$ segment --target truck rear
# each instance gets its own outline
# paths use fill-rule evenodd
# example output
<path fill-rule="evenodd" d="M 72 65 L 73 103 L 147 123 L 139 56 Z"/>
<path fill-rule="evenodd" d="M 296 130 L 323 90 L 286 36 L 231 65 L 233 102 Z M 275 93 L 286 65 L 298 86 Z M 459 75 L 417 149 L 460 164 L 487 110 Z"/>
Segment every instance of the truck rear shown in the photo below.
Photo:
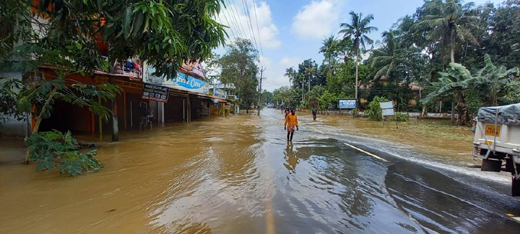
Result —
<path fill-rule="evenodd" d="M 512 196 L 520 196 L 520 103 L 511 105 L 492 107 L 483 107 L 479 109 L 476 119 L 473 153 L 473 157 L 482 159 L 481 171 L 495 171 L 493 172 L 507 171 L 511 173 L 512 177 Z"/>

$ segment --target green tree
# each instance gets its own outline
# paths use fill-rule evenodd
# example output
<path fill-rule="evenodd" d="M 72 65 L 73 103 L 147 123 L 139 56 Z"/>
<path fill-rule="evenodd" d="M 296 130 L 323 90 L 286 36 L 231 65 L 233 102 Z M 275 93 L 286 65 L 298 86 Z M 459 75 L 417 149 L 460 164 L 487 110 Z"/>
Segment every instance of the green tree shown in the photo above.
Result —
<path fill-rule="evenodd" d="M 294 88 L 294 86 L 297 81 L 296 81 L 298 73 L 297 75 L 297 73 L 294 69 L 294 68 L 290 67 L 292 68 L 287 68 L 285 73 L 284 76 L 288 77 L 291 84 Z"/>
<path fill-rule="evenodd" d="M 373 100 L 369 103 L 369 106 L 365 113 L 371 120 L 380 121 L 382 120 L 382 111 L 380 105 L 381 102 L 386 102 L 389 100 L 383 97 L 375 96 Z"/>
<path fill-rule="evenodd" d="M 489 45 L 487 45 L 485 53 L 490 54 L 494 61 L 500 64 L 504 64 L 507 68 L 520 67 L 520 43 L 518 39 L 520 36 L 520 1 L 516 0 L 506 0 L 500 7 L 496 8 L 491 17 L 488 27 L 485 27 L 491 29 L 492 33 L 486 35 L 490 35 L 489 41 Z"/>
<path fill-rule="evenodd" d="M 399 42 L 394 37 L 394 33 L 391 29 L 390 31 L 386 31 L 382 34 L 385 45 L 381 48 L 373 51 L 371 67 L 375 68 L 373 78 L 377 79 L 383 76 L 389 77 L 390 75 L 398 65 L 403 63 L 406 59 L 405 55 L 402 51 Z"/>
<path fill-rule="evenodd" d="M 330 107 L 335 108 L 333 109 L 337 108 L 338 100 L 338 96 L 332 93 L 330 93 L 327 89 L 319 99 L 319 105 L 321 109 L 327 109 Z"/>
<path fill-rule="evenodd" d="M 317 72 L 317 67 L 315 66 L 305 67 L 305 76 L 307 77 L 308 87 L 308 91 L 306 92 L 310 92 L 311 88 L 311 82 L 315 76 Z"/>
<path fill-rule="evenodd" d="M 327 76 L 333 75 L 332 74 L 333 67 L 335 63 L 335 59 L 338 55 L 340 47 L 337 42 L 334 35 L 332 35 L 323 40 L 322 45 L 320 48 L 319 52 L 324 54 L 325 57 L 327 62 L 326 68 Z"/>
<path fill-rule="evenodd" d="M 357 13 L 353 12 L 350 12 L 351 18 L 351 24 L 345 23 L 341 23 L 341 29 L 339 33 L 344 35 L 343 39 L 347 38 L 353 40 L 353 47 L 355 52 L 356 68 L 356 80 L 355 84 L 356 88 L 355 95 L 356 100 L 358 100 L 359 74 L 358 68 L 359 64 L 360 54 L 360 48 L 366 49 L 366 45 L 370 45 L 373 44 L 373 40 L 368 37 L 367 34 L 378 30 L 377 28 L 369 25 L 374 18 L 372 14 L 370 14 L 363 18 L 362 13 Z"/>
<path fill-rule="evenodd" d="M 274 99 L 272 98 L 274 97 L 273 93 L 270 92 L 266 90 L 265 89 L 262 93 L 262 103 L 265 104 L 269 104 L 273 103 Z"/>
<path fill-rule="evenodd" d="M 415 28 L 422 29 L 426 28 L 430 29 L 428 37 L 429 41 L 441 41 L 441 44 L 449 47 L 451 63 L 455 63 L 455 49 L 458 42 L 464 43 L 468 40 L 476 44 L 479 44 L 471 32 L 471 28 L 477 28 L 479 20 L 477 16 L 467 15 L 466 10 L 473 6 L 473 3 L 469 3 L 463 6 L 462 6 L 458 0 L 446 0 L 446 2 L 439 0 L 433 0 L 435 1 L 426 2 L 424 7 L 429 8 L 430 14 L 426 15 L 423 19 L 416 24 Z"/>
<path fill-rule="evenodd" d="M 257 102 L 258 95 L 258 91 L 257 89 L 258 81 L 256 77 L 259 69 L 256 63 L 258 60 L 258 52 L 250 41 L 246 39 L 242 39 L 238 38 L 235 42 L 227 46 L 227 52 L 219 59 L 219 63 L 222 70 L 221 72 L 220 79 L 222 83 L 230 84 L 234 84 L 236 88 L 236 91 L 241 100 L 241 104 L 242 108 L 249 110 L 252 104 Z"/>
<path fill-rule="evenodd" d="M 513 87 L 518 87 L 520 84 L 520 82 L 516 80 L 513 80 L 513 76 L 515 73 L 518 74 L 518 68 L 515 68 L 507 70 L 505 66 L 496 66 L 492 63 L 491 58 L 487 53 L 484 58 L 485 67 L 481 69 L 477 72 L 476 76 L 470 80 L 470 84 L 476 88 L 482 96 L 487 97 L 486 99 L 489 100 L 488 104 L 494 105 L 498 105 L 499 95 L 507 95 L 506 91 L 510 90 Z"/>
<path fill-rule="evenodd" d="M 460 64 L 454 63 L 450 63 L 450 67 L 443 72 L 439 72 L 440 77 L 438 81 L 433 83 L 429 88 L 432 92 L 427 95 L 421 102 L 425 103 L 429 103 L 439 98 L 449 96 L 450 94 L 454 95 L 454 98 L 457 102 L 456 109 L 458 113 L 457 120 L 457 125 L 467 125 L 469 120 L 469 116 L 468 109 L 465 98 L 465 90 L 467 90 L 472 79 L 471 73 L 465 67 Z"/>

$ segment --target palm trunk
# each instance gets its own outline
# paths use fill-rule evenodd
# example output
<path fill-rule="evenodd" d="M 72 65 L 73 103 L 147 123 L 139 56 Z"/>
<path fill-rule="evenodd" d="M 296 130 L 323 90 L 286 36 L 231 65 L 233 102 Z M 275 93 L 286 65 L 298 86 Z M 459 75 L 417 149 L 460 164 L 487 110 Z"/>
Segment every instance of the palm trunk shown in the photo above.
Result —
<path fill-rule="evenodd" d="M 308 82 L 308 93 L 310 93 L 310 90 L 311 86 L 310 88 L 311 84 L 311 77 L 310 75 Z"/>
<path fill-rule="evenodd" d="M 455 63 L 455 56 L 454 52 L 455 54 L 454 50 L 455 48 L 453 35 L 451 35 L 450 48 L 450 55 L 451 63 Z"/>
<path fill-rule="evenodd" d="M 359 107 L 358 106 L 359 101 L 358 100 L 358 89 L 359 85 L 358 78 L 359 73 L 358 72 L 358 63 L 359 57 L 357 54 L 356 59 L 356 69 L 355 86 L 355 95 L 356 105 L 356 109 L 352 111 L 354 112 L 353 115 L 357 117 L 357 111 Z"/>
<path fill-rule="evenodd" d="M 304 83 L 305 83 L 303 79 L 302 82 L 302 103 L 303 105 L 304 97 Z"/>

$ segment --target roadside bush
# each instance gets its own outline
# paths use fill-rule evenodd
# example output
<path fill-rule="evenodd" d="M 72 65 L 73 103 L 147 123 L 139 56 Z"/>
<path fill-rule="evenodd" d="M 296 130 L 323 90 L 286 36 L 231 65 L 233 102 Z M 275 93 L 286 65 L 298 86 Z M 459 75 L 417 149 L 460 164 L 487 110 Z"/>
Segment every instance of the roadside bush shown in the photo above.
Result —
<path fill-rule="evenodd" d="M 398 113 L 396 114 L 397 118 L 397 121 L 400 122 L 407 122 L 409 120 L 409 116 L 408 114 Z M 395 117 L 393 116 L 389 116 L 389 118 L 387 118 L 391 121 L 395 121 Z"/>
<path fill-rule="evenodd" d="M 30 159 L 39 163 L 36 169 L 38 171 L 50 170 L 57 167 L 60 171 L 60 174 L 67 173 L 74 177 L 83 173 L 81 172 L 100 168 L 101 164 L 93 157 L 97 154 L 97 150 L 92 150 L 86 153 L 81 153 L 76 139 L 72 137 L 70 131 L 64 134 L 56 130 L 46 132 L 41 132 L 34 134 L 27 138 L 28 149 L 30 153 Z"/>
<path fill-rule="evenodd" d="M 382 120 L 382 111 L 380 107 L 380 102 L 385 102 L 389 101 L 387 99 L 383 97 L 375 96 L 373 100 L 369 103 L 369 107 L 368 108 L 365 112 L 365 116 L 366 114 L 371 120 L 380 121 Z"/>
<path fill-rule="evenodd" d="M 323 95 L 319 98 L 319 104 L 321 109 L 328 109 L 329 106 L 333 106 L 335 109 L 337 106 L 337 100 L 338 100 L 337 96 L 332 93 L 328 92 L 330 91 L 325 91 Z"/>

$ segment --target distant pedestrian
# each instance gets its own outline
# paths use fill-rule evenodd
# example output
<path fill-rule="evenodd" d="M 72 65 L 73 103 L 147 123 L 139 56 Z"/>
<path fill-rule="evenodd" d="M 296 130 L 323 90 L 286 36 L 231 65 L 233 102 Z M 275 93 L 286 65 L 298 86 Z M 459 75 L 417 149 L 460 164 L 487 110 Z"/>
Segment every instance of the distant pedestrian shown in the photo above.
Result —
<path fill-rule="evenodd" d="M 286 119 L 289 113 L 290 113 L 290 109 L 288 108 L 286 108 L 284 114 L 285 112 L 285 117 Z"/>
<path fill-rule="evenodd" d="M 312 111 L 313 119 L 315 121 L 317 117 L 317 111 L 315 107 Z"/>
<path fill-rule="evenodd" d="M 290 142 L 292 142 L 293 137 L 295 129 L 296 127 L 296 130 L 299 130 L 297 117 L 295 113 L 295 110 L 293 109 L 290 114 L 287 115 L 284 125 L 284 130 L 287 130 L 287 140 Z"/>
<path fill-rule="evenodd" d="M 145 103 L 141 102 L 140 105 L 139 109 L 140 123 L 140 129 L 145 129 L 149 121 L 149 112 L 147 108 Z"/>

